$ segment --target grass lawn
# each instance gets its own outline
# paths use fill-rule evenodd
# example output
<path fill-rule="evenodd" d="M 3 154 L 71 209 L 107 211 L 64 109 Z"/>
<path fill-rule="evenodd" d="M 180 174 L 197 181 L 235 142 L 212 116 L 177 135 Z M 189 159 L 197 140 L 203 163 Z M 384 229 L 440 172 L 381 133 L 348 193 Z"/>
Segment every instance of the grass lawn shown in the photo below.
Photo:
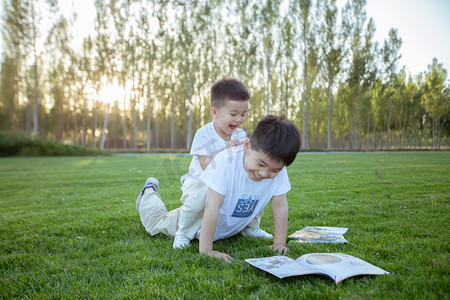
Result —
<path fill-rule="evenodd" d="M 160 180 L 160 192 L 169 210 L 178 207 L 181 193 L 179 178 L 188 168 L 190 157 L 173 156 L 1 158 L 0 163 L 0 298 L 170 298 L 191 298 L 270 299 L 277 298 L 380 299 L 450 299 L 449 240 L 450 152 L 410 152 L 395 153 L 299 154 L 294 164 L 288 168 L 292 189 L 287 195 L 290 207 L 288 234 L 307 226 L 337 226 L 350 228 L 345 236 L 349 243 L 341 245 L 306 244 L 290 244 L 289 256 L 295 258 L 311 252 L 341 252 L 361 258 L 388 271 L 391 275 L 354 277 L 337 284 L 325 276 L 301 276 L 281 280 L 245 263 L 243 259 L 276 255 L 268 247 L 271 241 L 237 236 L 215 243 L 215 249 L 228 253 L 236 259 L 230 264 L 198 254 L 198 242 L 185 250 L 172 250 L 172 240 L 162 235 L 151 237 L 145 232 L 135 208 L 135 200 L 147 177 L 154 176 Z M 267 207 L 260 226 L 273 233 L 270 207 Z"/>

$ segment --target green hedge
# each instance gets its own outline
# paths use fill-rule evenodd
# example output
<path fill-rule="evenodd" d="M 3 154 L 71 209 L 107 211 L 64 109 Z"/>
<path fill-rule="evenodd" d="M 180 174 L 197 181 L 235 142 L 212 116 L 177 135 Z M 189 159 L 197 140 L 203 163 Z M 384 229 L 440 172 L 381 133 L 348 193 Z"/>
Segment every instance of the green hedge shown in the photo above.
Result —
<path fill-rule="evenodd" d="M 23 132 L 17 131 L 11 132 L 0 131 L 0 157 L 11 156 L 71 156 L 94 155 L 99 155 L 103 153 L 98 150 L 79 146 L 67 145 L 52 141 L 40 139 L 35 139 Z"/>

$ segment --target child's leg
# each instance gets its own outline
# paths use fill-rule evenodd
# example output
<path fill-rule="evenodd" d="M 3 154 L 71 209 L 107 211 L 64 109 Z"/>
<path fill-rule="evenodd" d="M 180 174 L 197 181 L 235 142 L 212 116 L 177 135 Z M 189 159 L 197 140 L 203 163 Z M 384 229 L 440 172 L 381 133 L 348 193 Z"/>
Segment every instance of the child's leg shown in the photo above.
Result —
<path fill-rule="evenodd" d="M 261 219 L 264 213 L 263 209 L 261 212 L 257 214 L 253 220 L 251 221 L 247 227 L 253 228 L 256 229 L 260 227 L 260 225 Z"/>
<path fill-rule="evenodd" d="M 180 217 L 178 223 L 178 230 L 176 234 L 185 236 L 191 240 L 194 238 L 201 226 L 203 214 L 205 206 L 205 201 L 208 189 L 208 186 L 199 180 L 188 179 L 183 186 L 183 195 L 181 199 L 183 203 L 181 208 Z"/>
<path fill-rule="evenodd" d="M 140 195 L 137 200 L 137 209 L 140 215 L 140 218 L 143 225 L 148 233 L 153 236 L 159 233 L 162 233 L 173 238 L 177 229 L 178 218 L 180 209 L 176 209 L 169 212 L 167 210 L 161 199 L 161 196 L 151 188 L 147 188 L 142 196 Z"/>
<path fill-rule="evenodd" d="M 257 214 L 253 220 L 241 231 L 242 235 L 249 237 L 274 238 L 273 237 L 273 235 L 265 231 L 260 228 L 260 222 L 263 214 L 263 210 L 261 212 Z"/>

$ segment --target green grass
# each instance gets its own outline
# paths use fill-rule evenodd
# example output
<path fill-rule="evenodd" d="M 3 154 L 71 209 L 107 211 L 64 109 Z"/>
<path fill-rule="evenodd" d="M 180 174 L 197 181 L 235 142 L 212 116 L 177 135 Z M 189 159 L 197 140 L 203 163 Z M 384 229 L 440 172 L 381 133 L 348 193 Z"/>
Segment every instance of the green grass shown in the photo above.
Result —
<path fill-rule="evenodd" d="M 324 276 L 302 276 L 280 280 L 245 263 L 243 259 L 275 255 L 269 248 L 270 241 L 237 236 L 215 243 L 215 248 L 233 255 L 235 261 L 230 264 L 198 254 L 198 242 L 185 251 L 172 249 L 172 240 L 162 235 L 151 237 L 145 232 L 135 208 L 135 199 L 147 177 L 154 176 L 160 180 L 159 190 L 169 210 L 179 206 L 180 188 L 179 177 L 188 169 L 189 157 L 147 156 L 125 157 L 21 157 L 0 159 L 0 298 L 139 298 L 192 298 L 267 299 L 279 298 L 334 299 L 449 299 L 449 230 L 450 152 L 394 153 L 300 154 L 288 171 L 293 189 L 287 194 L 290 208 L 288 234 L 309 225 L 350 227 L 345 237 L 350 243 L 342 245 L 291 244 L 289 256 L 295 258 L 310 252 L 342 252 L 359 257 L 390 272 L 387 276 L 365 276 L 350 278 L 338 284 Z M 260 227 L 272 233 L 271 211 L 268 206 Z"/>

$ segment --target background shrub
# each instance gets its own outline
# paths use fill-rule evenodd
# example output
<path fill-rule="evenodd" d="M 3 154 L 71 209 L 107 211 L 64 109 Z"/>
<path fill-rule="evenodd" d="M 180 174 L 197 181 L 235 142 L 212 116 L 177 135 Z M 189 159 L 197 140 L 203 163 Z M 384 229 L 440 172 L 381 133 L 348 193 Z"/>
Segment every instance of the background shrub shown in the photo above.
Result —
<path fill-rule="evenodd" d="M 90 149 L 85 147 L 72 145 L 67 145 L 52 141 L 40 139 L 35 139 L 23 132 L 19 131 L 8 131 L 10 132 L 0 131 L 0 157 L 11 156 L 71 156 L 94 155 L 99 155 L 103 153 L 96 149 Z"/>

